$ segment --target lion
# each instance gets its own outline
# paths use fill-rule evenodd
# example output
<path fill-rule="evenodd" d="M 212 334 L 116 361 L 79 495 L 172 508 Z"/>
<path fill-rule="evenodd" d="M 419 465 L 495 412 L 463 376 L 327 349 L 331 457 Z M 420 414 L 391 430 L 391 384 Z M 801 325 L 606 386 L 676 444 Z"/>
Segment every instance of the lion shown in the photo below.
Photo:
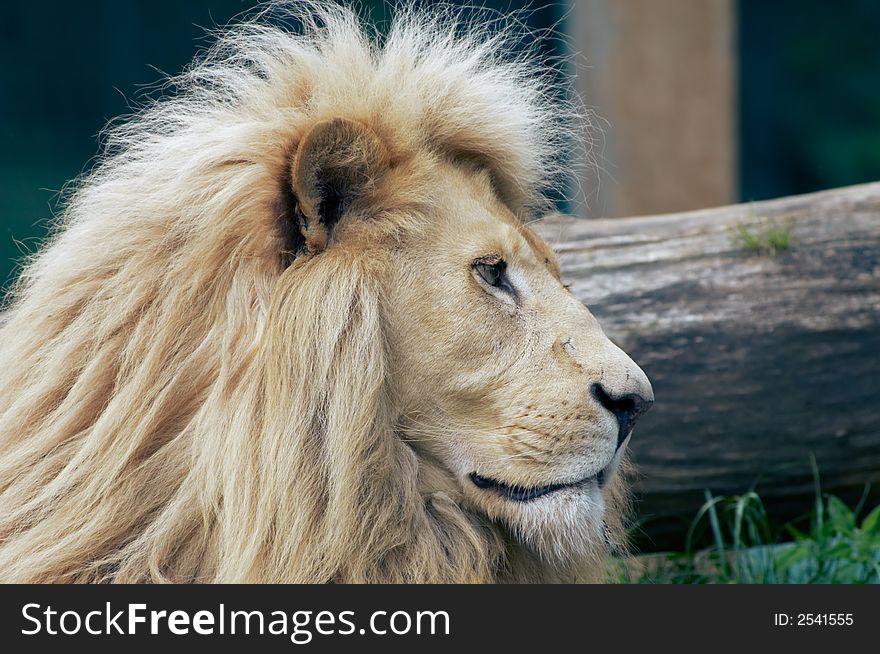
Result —
<path fill-rule="evenodd" d="M 558 98 L 551 72 L 512 48 L 509 28 L 476 26 L 446 11 L 401 8 L 386 36 L 378 38 L 350 9 L 315 2 L 284 8 L 297 27 L 281 27 L 258 16 L 233 27 L 174 83 L 177 92 L 154 101 L 110 132 L 102 160 L 74 187 L 53 236 L 22 269 L 0 337 L 0 577 L 4 582 L 228 582 L 377 583 L 576 582 L 601 580 L 608 551 L 624 547 L 625 449 L 635 421 L 653 402 L 652 386 L 640 368 L 605 336 L 594 315 L 561 283 L 558 258 L 527 225 L 549 209 L 548 193 L 567 171 L 559 154 L 576 129 L 570 104 Z"/>

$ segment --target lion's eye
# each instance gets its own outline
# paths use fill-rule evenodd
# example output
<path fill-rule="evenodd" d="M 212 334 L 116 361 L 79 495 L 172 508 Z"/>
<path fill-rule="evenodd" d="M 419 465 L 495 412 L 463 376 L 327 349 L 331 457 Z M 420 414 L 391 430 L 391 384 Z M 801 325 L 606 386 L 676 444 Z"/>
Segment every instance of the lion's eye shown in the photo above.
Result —
<path fill-rule="evenodd" d="M 475 263 L 474 268 L 482 279 L 491 286 L 500 288 L 502 285 L 504 273 L 507 264 L 503 261 L 499 261 L 495 263 L 487 263 L 481 262 Z"/>
<path fill-rule="evenodd" d="M 475 259 L 472 264 L 475 277 L 489 288 L 486 289 L 497 295 L 493 289 L 498 289 L 505 297 L 515 299 L 516 292 L 509 280 L 506 272 L 507 266 L 505 261 L 496 256 Z"/>

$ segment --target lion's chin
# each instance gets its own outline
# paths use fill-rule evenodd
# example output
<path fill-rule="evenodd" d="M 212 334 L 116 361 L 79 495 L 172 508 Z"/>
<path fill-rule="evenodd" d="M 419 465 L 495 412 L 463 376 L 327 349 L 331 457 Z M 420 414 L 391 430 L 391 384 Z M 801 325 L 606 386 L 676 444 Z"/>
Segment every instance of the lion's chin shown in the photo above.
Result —
<path fill-rule="evenodd" d="M 600 482 L 596 475 L 568 484 L 556 484 L 526 489 L 495 483 L 483 488 L 486 482 L 483 478 L 471 479 L 472 484 L 479 489 L 477 500 L 479 507 L 488 517 L 505 525 L 512 537 L 540 555 L 544 560 L 569 561 L 595 556 L 606 548 L 604 521 L 605 501 L 602 494 Z"/>

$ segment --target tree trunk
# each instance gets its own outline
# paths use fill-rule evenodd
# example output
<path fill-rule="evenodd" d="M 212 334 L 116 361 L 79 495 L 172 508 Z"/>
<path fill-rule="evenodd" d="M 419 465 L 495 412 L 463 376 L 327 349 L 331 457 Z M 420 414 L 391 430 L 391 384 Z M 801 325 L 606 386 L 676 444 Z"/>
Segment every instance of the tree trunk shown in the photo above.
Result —
<path fill-rule="evenodd" d="M 809 455 L 816 455 L 823 489 L 855 502 L 869 481 L 876 484 L 868 500 L 880 501 L 880 384 L 880 182 L 770 201 L 660 216 L 591 220 L 553 216 L 535 228 L 557 247 L 565 280 L 602 323 L 607 333 L 641 365 L 654 385 L 656 404 L 636 429 L 630 448 L 639 472 L 634 487 L 643 534 L 636 544 L 644 550 L 682 546 L 684 530 L 704 500 L 704 488 L 716 494 L 741 494 L 756 485 L 771 514 L 783 521 L 810 511 L 813 494 Z M 768 245 L 768 229 L 777 230 L 777 249 Z"/>

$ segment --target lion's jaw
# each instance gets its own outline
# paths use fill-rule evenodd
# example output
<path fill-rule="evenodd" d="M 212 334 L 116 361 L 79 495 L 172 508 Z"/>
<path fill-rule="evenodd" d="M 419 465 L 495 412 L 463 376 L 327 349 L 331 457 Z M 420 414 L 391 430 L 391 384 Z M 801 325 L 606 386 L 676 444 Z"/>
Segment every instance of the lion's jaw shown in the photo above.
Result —
<path fill-rule="evenodd" d="M 470 511 L 486 517 L 510 539 L 526 547 L 544 561 L 552 565 L 574 563 L 586 559 L 598 559 L 610 548 L 624 548 L 625 544 L 619 523 L 625 502 L 625 482 L 618 470 L 625 465 L 625 445 L 620 447 L 605 466 L 593 473 L 594 466 L 583 466 L 582 471 L 560 476 L 548 471 L 543 481 L 525 487 L 496 480 L 505 478 L 504 471 L 494 478 L 484 477 L 475 471 L 481 465 L 473 462 L 481 457 L 464 454 L 454 446 L 420 443 L 426 431 L 423 425 L 408 432 L 405 428 L 400 431 L 416 452 L 422 455 L 420 464 L 434 468 L 420 486 L 426 500 L 438 492 L 451 496 Z M 580 463 L 578 457 L 572 456 L 572 464 Z"/>
<path fill-rule="evenodd" d="M 449 478 L 436 488 L 426 487 L 422 493 L 453 492 L 461 504 L 485 516 L 546 559 L 569 559 L 593 555 L 618 538 L 614 533 L 624 495 L 618 470 L 633 425 L 621 419 L 608 398 L 635 398 L 641 412 L 654 400 L 650 383 L 639 367 L 606 337 L 590 312 L 561 284 L 557 260 L 548 245 L 519 223 L 495 195 L 486 176 L 468 175 L 450 165 L 437 205 L 447 209 L 433 227 L 402 249 L 392 267 L 401 273 L 391 286 L 392 304 L 409 310 L 387 315 L 389 344 L 402 416 L 400 430 L 416 452 L 439 463 Z M 496 288 L 481 277 L 480 261 L 504 261 L 504 280 Z"/>

